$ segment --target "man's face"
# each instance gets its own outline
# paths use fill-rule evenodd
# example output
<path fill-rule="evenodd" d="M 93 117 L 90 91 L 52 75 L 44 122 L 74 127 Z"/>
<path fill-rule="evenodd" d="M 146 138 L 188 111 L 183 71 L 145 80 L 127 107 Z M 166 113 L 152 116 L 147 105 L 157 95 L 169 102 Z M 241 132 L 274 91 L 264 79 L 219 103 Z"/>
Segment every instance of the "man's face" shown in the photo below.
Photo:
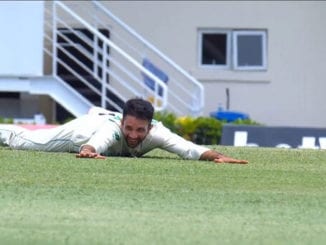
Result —
<path fill-rule="evenodd" d="M 151 128 L 151 126 L 148 120 L 141 119 L 137 119 L 136 117 L 127 115 L 122 119 L 121 124 L 121 128 L 126 141 L 128 146 L 132 148 L 134 148 L 142 142 L 148 133 Z"/>

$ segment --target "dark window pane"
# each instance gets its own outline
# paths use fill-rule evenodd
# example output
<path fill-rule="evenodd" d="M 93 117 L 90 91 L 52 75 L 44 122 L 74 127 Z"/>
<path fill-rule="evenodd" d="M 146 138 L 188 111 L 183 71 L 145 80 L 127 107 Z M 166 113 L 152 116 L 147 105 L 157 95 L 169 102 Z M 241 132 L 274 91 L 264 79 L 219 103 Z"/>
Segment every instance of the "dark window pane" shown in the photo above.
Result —
<path fill-rule="evenodd" d="M 202 56 L 201 58 L 202 64 L 207 65 L 226 65 L 227 63 L 226 56 L 227 58 L 227 35 L 225 34 L 220 34 L 222 33 L 216 34 L 203 34 L 202 37 Z"/>

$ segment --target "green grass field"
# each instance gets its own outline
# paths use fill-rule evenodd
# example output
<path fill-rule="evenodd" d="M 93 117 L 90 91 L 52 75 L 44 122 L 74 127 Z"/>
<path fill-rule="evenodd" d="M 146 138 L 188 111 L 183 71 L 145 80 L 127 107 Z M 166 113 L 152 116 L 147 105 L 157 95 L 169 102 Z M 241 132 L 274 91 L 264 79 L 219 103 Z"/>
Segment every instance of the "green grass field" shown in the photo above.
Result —
<path fill-rule="evenodd" d="M 326 151 L 318 150 L 308 150 L 264 148 L 241 148 L 216 146 L 215 149 L 234 157 L 250 160 L 248 165 L 217 164 L 206 162 L 183 160 L 174 155 L 158 150 L 154 151 L 143 158 L 109 158 L 105 160 L 85 159 L 76 159 L 73 154 L 15 151 L 5 147 L 0 147 L 0 244 L 156 244 L 318 244 L 326 244 Z"/>

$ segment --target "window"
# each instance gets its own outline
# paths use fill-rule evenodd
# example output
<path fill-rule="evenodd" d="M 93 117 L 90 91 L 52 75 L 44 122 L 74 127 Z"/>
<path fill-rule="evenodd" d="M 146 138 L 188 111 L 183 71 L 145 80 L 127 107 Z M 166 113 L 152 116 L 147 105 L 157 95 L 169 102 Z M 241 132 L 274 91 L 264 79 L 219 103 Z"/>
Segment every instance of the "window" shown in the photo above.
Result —
<path fill-rule="evenodd" d="M 202 66 L 211 66 L 223 68 L 226 68 L 230 66 L 230 63 L 228 57 L 230 54 L 229 46 L 230 48 L 230 37 L 229 32 L 225 31 L 218 31 L 220 32 L 212 31 L 210 32 L 206 31 L 202 31 L 200 37 L 201 37 L 200 44 L 200 61 Z"/>
<path fill-rule="evenodd" d="M 246 70 L 259 70 L 266 69 L 266 36 L 265 32 L 259 31 L 234 31 L 233 34 L 233 46 L 234 50 L 233 55 L 233 66 L 235 69 Z"/>
<path fill-rule="evenodd" d="M 244 31 L 237 30 L 221 31 L 219 30 L 211 31 L 199 30 L 200 56 L 200 65 L 203 67 L 213 67 L 238 70 L 263 70 L 267 69 L 266 46 L 266 31 L 250 31 L 242 30 Z"/>

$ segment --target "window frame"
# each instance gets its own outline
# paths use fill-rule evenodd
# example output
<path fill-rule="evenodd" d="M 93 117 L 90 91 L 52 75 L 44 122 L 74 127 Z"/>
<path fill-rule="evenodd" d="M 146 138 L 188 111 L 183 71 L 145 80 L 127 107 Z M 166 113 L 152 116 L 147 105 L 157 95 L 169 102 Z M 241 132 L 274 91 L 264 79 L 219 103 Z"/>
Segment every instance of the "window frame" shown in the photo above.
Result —
<path fill-rule="evenodd" d="M 246 71 L 251 70 L 258 70 L 256 71 L 263 70 L 267 70 L 267 46 L 266 41 L 267 43 L 266 35 L 267 37 L 267 32 L 263 30 L 233 30 L 232 33 L 232 49 L 233 47 L 232 59 L 233 69 L 236 70 L 242 70 Z M 245 36 L 250 36 L 250 35 L 254 36 L 258 36 L 258 35 L 262 37 L 262 65 L 260 66 L 242 66 L 238 65 L 238 41 L 237 37 L 242 35 Z"/>
<path fill-rule="evenodd" d="M 220 30 L 212 29 L 200 29 L 198 33 L 199 33 L 198 37 L 199 39 L 198 44 L 199 42 L 198 53 L 198 57 L 199 67 L 206 68 L 230 69 L 232 64 L 231 59 L 232 55 L 231 44 L 232 46 L 231 38 L 232 32 L 231 30 L 227 30 L 219 29 Z M 203 64 L 202 61 L 202 55 L 203 49 L 202 51 L 203 41 L 203 34 L 225 34 L 226 36 L 226 63 L 225 65 L 213 64 Z"/>
<path fill-rule="evenodd" d="M 198 57 L 197 61 L 198 63 L 198 67 L 208 69 L 223 69 L 237 71 L 260 71 L 267 70 L 267 30 L 263 29 L 251 30 L 242 29 L 244 30 L 230 29 L 211 29 L 213 28 L 206 29 L 202 28 L 198 30 Z M 237 37 L 240 35 L 258 35 L 262 36 L 262 66 L 238 66 L 238 42 Z M 226 50 L 226 65 L 212 64 L 202 64 L 202 57 L 203 35 L 205 34 L 226 34 L 227 39 L 226 43 L 227 47 Z"/>

